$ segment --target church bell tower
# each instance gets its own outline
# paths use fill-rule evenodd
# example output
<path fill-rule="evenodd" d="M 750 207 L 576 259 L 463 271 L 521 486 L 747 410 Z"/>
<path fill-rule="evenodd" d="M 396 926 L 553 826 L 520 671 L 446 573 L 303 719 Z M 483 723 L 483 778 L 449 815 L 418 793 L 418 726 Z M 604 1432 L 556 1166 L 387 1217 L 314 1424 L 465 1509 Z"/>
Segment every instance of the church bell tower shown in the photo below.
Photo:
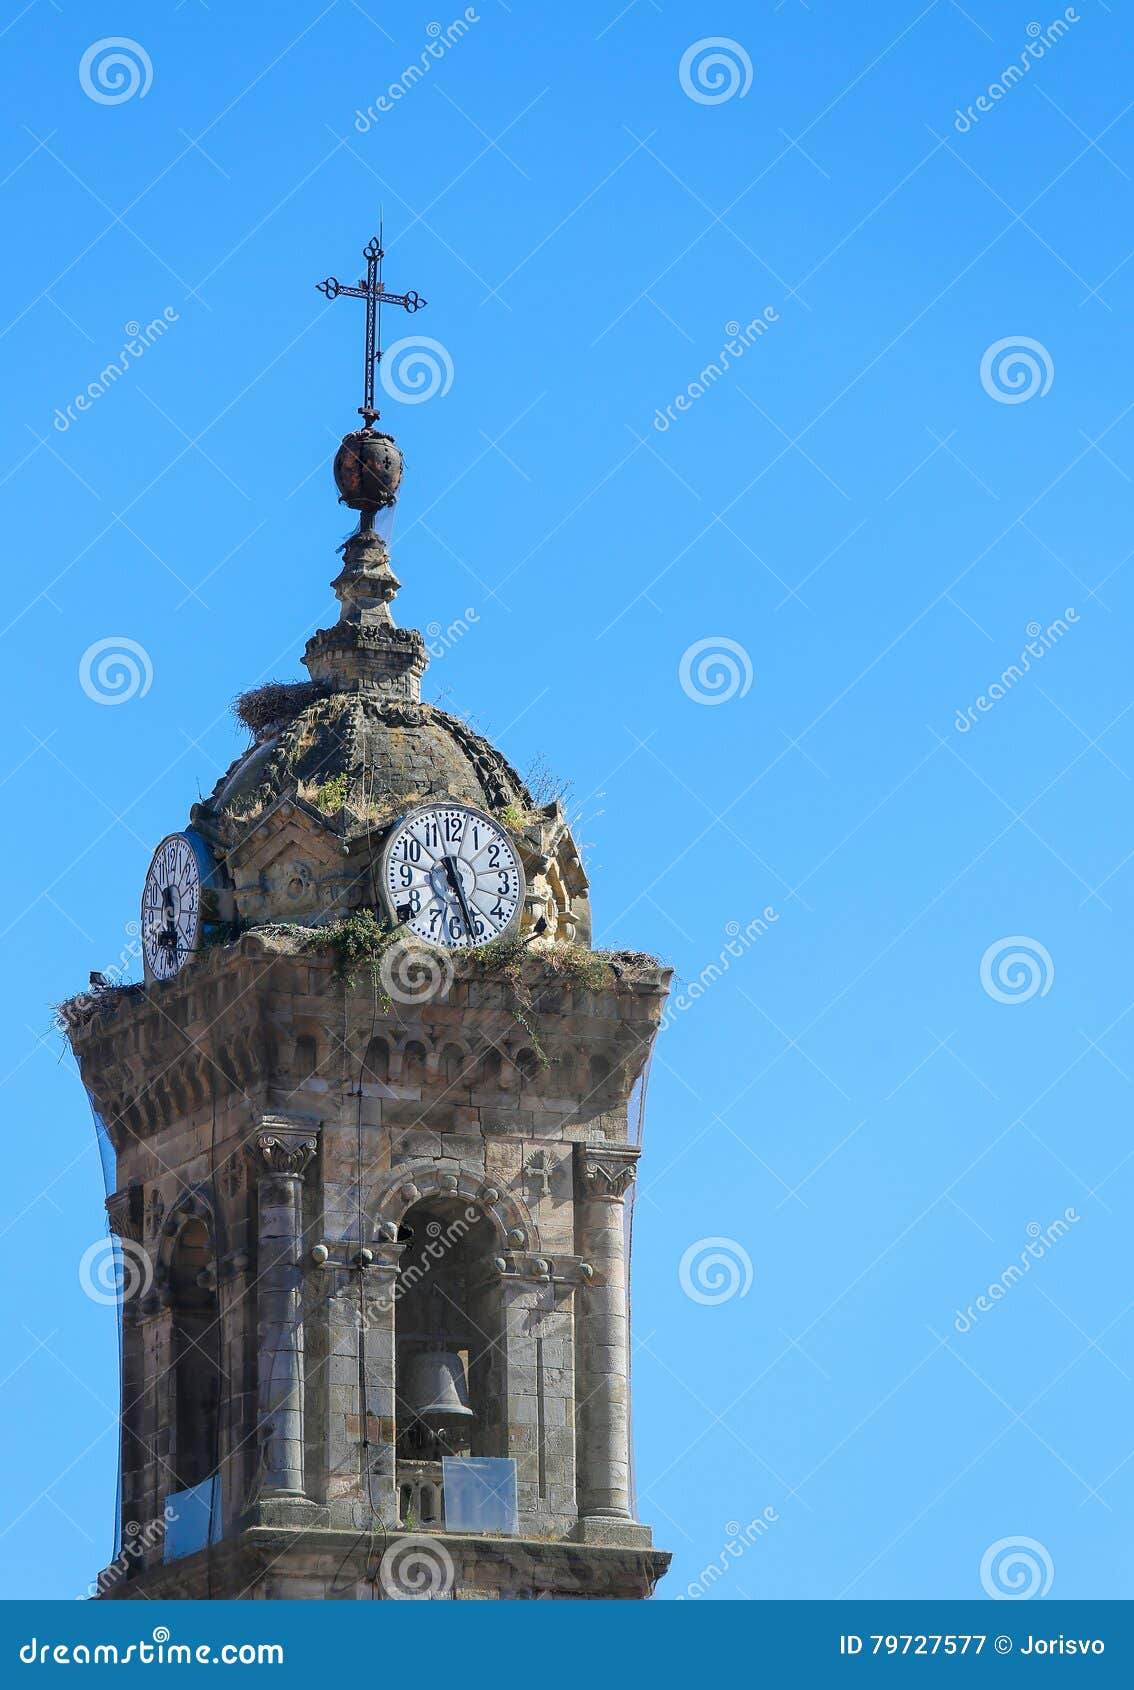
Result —
<path fill-rule="evenodd" d="M 395 625 L 389 540 L 403 463 L 372 402 L 382 303 L 414 311 L 425 301 L 383 289 L 378 239 L 357 288 L 320 284 L 366 302 L 364 425 L 343 438 L 334 465 L 341 501 L 360 514 L 334 582 L 340 619 L 306 644 L 307 679 L 258 687 L 237 702 L 252 743 L 156 853 L 142 893 L 143 983 L 98 986 L 62 1008 L 69 1037 L 116 1173 L 105 1205 L 121 1263 L 120 1553 L 97 1586 L 107 1598 L 511 1599 L 648 1598 L 669 1561 L 635 1517 L 631 1469 L 628 1214 L 638 1162 L 642 1082 L 670 973 L 646 955 L 593 951 L 588 881 L 560 803 L 539 804 L 499 750 L 419 694 L 428 654 L 421 633 Z"/>

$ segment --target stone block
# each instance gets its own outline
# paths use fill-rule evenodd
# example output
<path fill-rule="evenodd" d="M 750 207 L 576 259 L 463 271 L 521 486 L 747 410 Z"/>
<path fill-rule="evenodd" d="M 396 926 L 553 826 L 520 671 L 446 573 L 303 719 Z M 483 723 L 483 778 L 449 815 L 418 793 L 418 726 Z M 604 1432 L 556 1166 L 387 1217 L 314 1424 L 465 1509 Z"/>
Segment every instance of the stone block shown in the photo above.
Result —
<path fill-rule="evenodd" d="M 603 1516 L 591 1515 L 579 1519 L 570 1534 L 573 1541 L 583 1544 L 640 1549 L 650 1549 L 652 1545 L 652 1533 L 650 1528 L 635 1522 L 619 1520 Z"/>

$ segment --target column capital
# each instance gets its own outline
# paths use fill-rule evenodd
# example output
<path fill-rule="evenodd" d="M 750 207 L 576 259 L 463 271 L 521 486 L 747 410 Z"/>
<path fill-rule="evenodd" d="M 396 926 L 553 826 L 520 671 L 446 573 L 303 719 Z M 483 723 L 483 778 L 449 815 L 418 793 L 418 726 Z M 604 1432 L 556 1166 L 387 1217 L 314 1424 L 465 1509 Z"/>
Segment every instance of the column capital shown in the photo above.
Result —
<path fill-rule="evenodd" d="M 277 1175 L 303 1178 L 318 1149 L 319 1125 L 299 1117 L 279 1115 L 261 1117 L 256 1135 L 245 1147 L 260 1176 Z"/>
<path fill-rule="evenodd" d="M 640 1153 L 638 1147 L 630 1145 L 585 1144 L 577 1143 L 575 1147 L 575 1167 L 579 1185 L 586 1196 L 596 1200 L 617 1201 L 622 1199 L 636 1177 L 636 1168 Z"/>
<path fill-rule="evenodd" d="M 143 1189 L 140 1184 L 132 1184 L 106 1197 L 105 1204 L 110 1229 L 121 1239 L 141 1245 L 143 1241 Z"/>

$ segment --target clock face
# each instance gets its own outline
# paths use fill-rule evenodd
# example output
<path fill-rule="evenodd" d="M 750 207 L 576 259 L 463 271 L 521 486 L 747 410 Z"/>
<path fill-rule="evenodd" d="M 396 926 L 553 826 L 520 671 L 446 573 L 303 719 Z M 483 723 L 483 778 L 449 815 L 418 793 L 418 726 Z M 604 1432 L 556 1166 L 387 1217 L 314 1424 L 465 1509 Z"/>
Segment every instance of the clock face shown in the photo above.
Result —
<path fill-rule="evenodd" d="M 381 880 L 393 919 L 422 939 L 447 948 L 468 948 L 491 942 L 518 925 L 523 906 L 525 883 L 519 855 L 503 828 L 482 812 L 463 805 L 431 804 L 414 809 L 395 824 L 382 853 Z"/>
<path fill-rule="evenodd" d="M 201 933 L 203 880 L 200 854 L 206 850 L 185 832 L 168 837 L 159 845 L 146 878 L 142 897 L 141 926 L 144 964 L 148 975 L 156 981 L 167 981 L 179 972 L 197 948 Z"/>

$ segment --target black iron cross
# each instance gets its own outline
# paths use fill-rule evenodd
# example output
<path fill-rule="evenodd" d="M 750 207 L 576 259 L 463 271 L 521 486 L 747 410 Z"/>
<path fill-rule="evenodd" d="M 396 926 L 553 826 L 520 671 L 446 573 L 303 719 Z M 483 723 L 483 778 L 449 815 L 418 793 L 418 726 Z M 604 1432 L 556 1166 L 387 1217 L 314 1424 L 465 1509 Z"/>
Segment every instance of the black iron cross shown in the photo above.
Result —
<path fill-rule="evenodd" d="M 383 290 L 381 269 L 384 255 L 380 235 L 368 243 L 362 255 L 367 259 L 367 275 L 354 286 L 341 284 L 335 277 L 329 277 L 316 286 L 331 301 L 341 294 L 364 299 L 366 303 L 366 338 L 364 374 L 364 403 L 359 412 L 368 427 L 380 416 L 374 405 L 374 380 L 375 368 L 381 357 L 380 334 L 380 307 L 382 303 L 402 306 L 410 314 L 428 304 L 415 290 L 400 295 Z"/>

